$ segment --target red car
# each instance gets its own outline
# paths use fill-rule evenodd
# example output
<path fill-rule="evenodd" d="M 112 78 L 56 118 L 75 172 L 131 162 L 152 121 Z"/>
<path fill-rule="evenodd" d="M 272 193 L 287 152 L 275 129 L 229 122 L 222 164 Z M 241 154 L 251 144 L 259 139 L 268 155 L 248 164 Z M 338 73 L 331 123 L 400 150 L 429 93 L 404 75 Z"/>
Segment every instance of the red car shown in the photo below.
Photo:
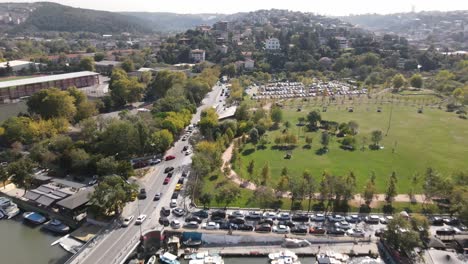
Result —
<path fill-rule="evenodd" d="M 175 159 L 176 157 L 172 155 L 169 155 L 165 157 L 165 161 L 167 161 Z"/>
<path fill-rule="evenodd" d="M 166 177 L 163 184 L 166 185 L 169 183 L 171 178 L 167 177 Z"/>

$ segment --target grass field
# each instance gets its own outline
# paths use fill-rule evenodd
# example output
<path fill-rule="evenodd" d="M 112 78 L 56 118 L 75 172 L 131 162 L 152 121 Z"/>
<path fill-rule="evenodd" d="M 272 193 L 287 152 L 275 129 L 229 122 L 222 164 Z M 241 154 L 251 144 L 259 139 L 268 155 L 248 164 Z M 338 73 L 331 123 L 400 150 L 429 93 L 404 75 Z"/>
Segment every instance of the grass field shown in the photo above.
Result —
<path fill-rule="evenodd" d="M 407 193 L 410 188 L 412 176 L 416 173 L 423 174 L 428 167 L 432 167 L 445 175 L 450 176 L 455 172 L 467 169 L 466 157 L 468 156 L 468 121 L 460 119 L 453 113 L 448 113 L 433 107 L 426 106 L 435 102 L 436 98 L 427 99 L 427 94 L 420 98 L 412 97 L 408 100 L 401 100 L 393 106 L 393 113 L 389 131 L 380 144 L 385 148 L 377 151 L 367 150 L 347 151 L 340 149 L 336 138 L 332 137 L 329 147 L 329 152 L 323 156 L 315 153 L 320 147 L 320 133 L 305 132 L 306 129 L 295 126 L 299 117 L 306 117 L 309 111 L 316 109 L 322 110 L 320 100 L 308 102 L 296 100 L 284 104 L 284 119 L 292 124 L 290 131 L 299 136 L 299 142 L 292 152 L 292 158 L 288 160 L 284 159 L 285 152 L 273 149 L 273 140 L 283 129 L 268 132 L 270 142 L 265 150 L 257 150 L 250 143 L 245 146 L 242 153 L 242 175 L 247 175 L 246 167 L 250 160 L 255 160 L 257 174 L 259 174 L 262 166 L 268 162 L 271 169 L 272 180 L 269 185 L 275 186 L 283 167 L 287 167 L 291 175 L 300 177 L 305 169 L 310 170 L 318 182 L 324 170 L 337 175 L 343 175 L 352 170 L 357 177 L 358 192 L 362 190 L 371 173 L 375 171 L 377 178 L 377 186 L 378 192 L 384 192 L 390 175 L 395 170 L 398 179 L 397 188 L 398 193 Z M 359 133 L 356 139 L 360 148 L 363 137 L 367 137 L 369 145 L 371 130 L 382 130 L 385 135 L 388 128 L 391 109 L 391 105 L 387 103 L 380 104 L 379 99 L 360 99 L 353 104 L 354 112 L 350 114 L 346 109 L 352 102 L 339 99 L 335 105 L 329 105 L 326 112 L 321 113 L 323 119 L 338 122 L 358 121 L 359 127 Z M 305 135 L 313 136 L 312 149 L 303 149 Z M 424 105 L 423 114 L 417 113 L 418 108 Z M 377 107 L 381 107 L 382 113 L 377 113 Z M 421 191 L 420 185 L 415 187 L 417 192 Z M 296 108 L 303 108 L 299 113 Z"/>

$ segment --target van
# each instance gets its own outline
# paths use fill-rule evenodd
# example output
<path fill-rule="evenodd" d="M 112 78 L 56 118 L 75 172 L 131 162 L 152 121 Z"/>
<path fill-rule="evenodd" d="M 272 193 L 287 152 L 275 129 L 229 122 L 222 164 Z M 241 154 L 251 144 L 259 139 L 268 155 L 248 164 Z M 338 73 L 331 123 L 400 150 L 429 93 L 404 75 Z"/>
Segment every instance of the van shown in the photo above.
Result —
<path fill-rule="evenodd" d="M 175 199 L 171 199 L 170 206 L 172 208 L 177 207 L 177 200 Z"/>

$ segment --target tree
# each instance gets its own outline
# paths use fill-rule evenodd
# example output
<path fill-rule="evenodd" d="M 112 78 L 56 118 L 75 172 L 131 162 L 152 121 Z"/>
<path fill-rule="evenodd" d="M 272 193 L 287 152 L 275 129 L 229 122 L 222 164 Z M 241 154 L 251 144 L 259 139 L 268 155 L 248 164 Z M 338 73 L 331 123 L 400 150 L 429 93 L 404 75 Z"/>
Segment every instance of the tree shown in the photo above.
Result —
<path fill-rule="evenodd" d="M 396 185 L 396 181 L 394 177 L 390 177 L 390 178 L 387 189 L 385 193 L 385 201 L 389 204 L 391 204 L 392 203 L 394 199 L 397 194 Z"/>
<path fill-rule="evenodd" d="M 313 138 L 309 136 L 306 136 L 305 139 L 305 141 L 308 147 L 311 148 L 312 142 L 313 142 Z"/>
<path fill-rule="evenodd" d="M 405 85 L 406 81 L 403 75 L 401 74 L 397 74 L 393 77 L 392 81 L 393 87 L 396 89 L 402 88 Z"/>
<path fill-rule="evenodd" d="M 321 135 L 321 144 L 324 150 L 328 150 L 329 140 L 330 142 L 330 136 L 328 132 L 327 131 L 323 131 Z"/>
<path fill-rule="evenodd" d="M 80 173 L 86 173 L 89 167 L 89 164 L 91 157 L 84 149 L 78 148 L 72 148 L 68 154 L 68 155 L 71 161 L 71 167 L 73 171 Z"/>
<path fill-rule="evenodd" d="M 310 212 L 311 208 L 311 202 L 314 197 L 315 187 L 315 183 L 314 179 L 311 174 L 310 171 L 306 170 L 303 173 L 304 184 L 305 194 L 307 195 L 308 201 L 308 212 Z"/>
<path fill-rule="evenodd" d="M 167 151 L 174 141 L 174 139 L 173 135 L 170 131 L 166 129 L 162 129 L 162 130 L 157 131 L 152 134 L 150 140 L 150 145 L 151 145 L 153 150 L 154 150 L 158 153 L 165 153 L 166 149 Z"/>
<path fill-rule="evenodd" d="M 202 194 L 199 198 L 199 201 L 203 204 L 204 208 L 207 208 L 207 204 L 209 208 L 209 204 L 210 205 L 212 199 L 212 195 L 208 193 L 206 193 Z"/>
<path fill-rule="evenodd" d="M 101 52 L 97 52 L 99 53 L 95 53 L 94 57 L 94 61 L 98 62 L 104 60 L 105 56 L 105 54 Z"/>
<path fill-rule="evenodd" d="M 420 238 L 418 233 L 412 229 L 411 223 L 406 219 L 399 215 L 395 215 L 393 219 L 388 222 L 387 226 L 387 230 L 383 233 L 382 237 L 388 244 L 392 248 L 398 252 L 404 253 L 407 256 L 411 258 L 413 256 L 412 251 L 417 247 L 421 247 L 422 245 Z"/>
<path fill-rule="evenodd" d="M 28 158 L 22 158 L 18 160 L 13 162 L 8 165 L 6 170 L 9 176 L 11 174 L 11 180 L 18 188 L 22 188 L 27 191 L 31 186 L 34 178 L 32 177 L 33 170 L 36 166 L 32 160 Z"/>
<path fill-rule="evenodd" d="M 121 65 L 122 69 L 128 73 L 129 72 L 135 71 L 135 66 L 133 61 L 129 59 L 126 59 Z"/>
<path fill-rule="evenodd" d="M 115 214 L 119 216 L 125 204 L 133 200 L 137 193 L 138 187 L 136 184 L 130 184 L 126 182 L 123 178 L 119 176 L 114 175 L 104 177 L 102 181 L 95 188 L 95 190 L 91 196 L 90 200 L 90 204 L 100 209 L 100 213 L 107 215 Z"/>
<path fill-rule="evenodd" d="M 277 107 L 273 107 L 271 111 L 271 119 L 275 124 L 277 127 L 279 123 L 282 122 L 283 118 L 283 113 L 281 109 L 282 108 Z"/>
<path fill-rule="evenodd" d="M 215 109 L 211 108 L 204 110 L 201 114 L 201 118 L 199 124 L 201 134 L 207 139 L 210 140 L 214 140 L 215 130 L 218 126 L 218 114 L 217 114 Z"/>
<path fill-rule="evenodd" d="M 247 171 L 249 174 L 251 180 L 253 180 L 253 176 L 255 167 L 255 161 L 253 160 L 251 160 L 248 165 L 247 167 Z"/>
<path fill-rule="evenodd" d="M 462 103 L 464 99 L 464 92 L 462 88 L 456 88 L 452 93 L 453 98 L 454 98 L 457 103 L 462 104 Z"/>
<path fill-rule="evenodd" d="M 288 182 L 289 184 L 289 188 L 291 200 L 291 210 L 296 209 L 301 209 L 299 205 L 300 204 L 296 204 L 297 200 L 302 201 L 304 197 L 304 193 L 305 189 L 304 190 L 303 180 L 301 180 L 297 178 L 290 178 Z"/>
<path fill-rule="evenodd" d="M 448 188 L 445 186 L 443 186 L 443 181 L 441 175 L 436 171 L 432 168 L 427 168 L 426 173 L 425 171 L 423 186 L 422 185 L 424 196 L 425 194 L 425 202 L 428 201 L 437 196 L 440 195 L 442 190 Z"/>
<path fill-rule="evenodd" d="M 348 127 L 350 132 L 352 135 L 356 135 L 358 134 L 359 124 L 355 121 L 349 121 L 348 123 Z"/>
<path fill-rule="evenodd" d="M 307 117 L 308 125 L 310 130 L 315 130 L 319 127 L 317 127 L 317 123 L 321 122 L 322 120 L 320 112 L 319 112 L 316 110 L 312 111 L 307 115 Z"/>
<path fill-rule="evenodd" d="M 417 88 L 422 88 L 423 86 L 423 79 L 421 75 L 419 74 L 414 74 L 410 79 L 410 83 L 412 87 Z"/>
<path fill-rule="evenodd" d="M 56 88 L 51 88 L 42 90 L 34 94 L 28 99 L 27 104 L 29 112 L 38 114 L 45 119 L 60 118 L 64 118 L 68 120 L 72 120 L 75 115 L 77 110 L 75 104 L 75 98 L 66 91 L 62 91 Z"/>
<path fill-rule="evenodd" d="M 374 146 L 377 147 L 379 146 L 379 144 L 383 137 L 383 135 L 382 131 L 378 130 L 375 130 L 371 132 L 371 141 L 372 141 Z"/>
<path fill-rule="evenodd" d="M 10 177 L 10 175 L 9 175 L 7 170 L 4 166 L 0 166 L 0 182 L 2 182 L 4 188 L 6 187 L 6 183 Z"/>
<path fill-rule="evenodd" d="M 365 189 L 363 193 L 363 197 L 366 204 L 368 207 L 371 204 L 373 199 L 376 192 L 375 179 L 375 174 L 373 171 L 372 174 L 366 185 Z"/>
<path fill-rule="evenodd" d="M 271 175 L 270 174 L 270 168 L 268 163 L 265 163 L 261 171 L 261 180 L 260 184 L 265 187 L 270 180 Z"/>
<path fill-rule="evenodd" d="M 115 120 L 107 125 L 106 130 L 101 133 L 100 138 L 101 139 L 97 146 L 100 151 L 104 154 L 109 156 L 118 154 L 119 159 L 124 159 L 130 157 L 139 151 L 139 143 L 138 133 L 136 128 L 130 121 L 124 120 Z"/>
<path fill-rule="evenodd" d="M 240 196 L 240 187 L 232 183 L 228 183 L 219 189 L 218 188 L 218 192 L 215 197 L 215 198 L 218 203 L 220 203 L 224 202 L 225 206 L 225 208 L 231 203 L 238 199 Z"/>
<path fill-rule="evenodd" d="M 275 199 L 275 196 L 271 188 L 264 186 L 260 186 L 254 191 L 254 195 L 255 199 L 258 203 L 261 209 L 262 208 L 267 208 L 271 207 L 272 204 Z"/>
<path fill-rule="evenodd" d="M 259 133 L 257 129 L 255 128 L 254 128 L 250 130 L 249 134 L 249 138 L 253 145 L 257 145 L 257 144 L 259 140 Z"/>
<path fill-rule="evenodd" d="M 95 63 L 93 58 L 91 57 L 85 57 L 81 59 L 79 65 L 80 70 L 85 71 L 95 71 Z"/>

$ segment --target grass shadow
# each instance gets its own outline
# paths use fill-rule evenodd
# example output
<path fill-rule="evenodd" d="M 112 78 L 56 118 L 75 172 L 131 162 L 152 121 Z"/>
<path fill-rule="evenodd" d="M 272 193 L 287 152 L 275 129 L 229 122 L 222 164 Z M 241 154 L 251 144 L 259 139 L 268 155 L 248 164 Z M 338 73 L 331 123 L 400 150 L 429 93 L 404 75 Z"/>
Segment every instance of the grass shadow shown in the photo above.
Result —
<path fill-rule="evenodd" d="M 246 156 L 250 155 L 255 152 L 255 149 L 254 148 L 250 148 L 245 150 L 242 152 L 243 157 L 244 156 Z"/>
<path fill-rule="evenodd" d="M 218 179 L 218 175 L 213 175 L 209 177 L 209 181 L 216 181 Z"/>
<path fill-rule="evenodd" d="M 310 150 L 311 149 L 311 145 L 305 145 L 301 148 L 304 149 Z"/>
<path fill-rule="evenodd" d="M 323 155 L 327 153 L 328 153 L 328 149 L 324 148 L 322 148 L 318 149 L 315 153 L 318 155 Z"/>

